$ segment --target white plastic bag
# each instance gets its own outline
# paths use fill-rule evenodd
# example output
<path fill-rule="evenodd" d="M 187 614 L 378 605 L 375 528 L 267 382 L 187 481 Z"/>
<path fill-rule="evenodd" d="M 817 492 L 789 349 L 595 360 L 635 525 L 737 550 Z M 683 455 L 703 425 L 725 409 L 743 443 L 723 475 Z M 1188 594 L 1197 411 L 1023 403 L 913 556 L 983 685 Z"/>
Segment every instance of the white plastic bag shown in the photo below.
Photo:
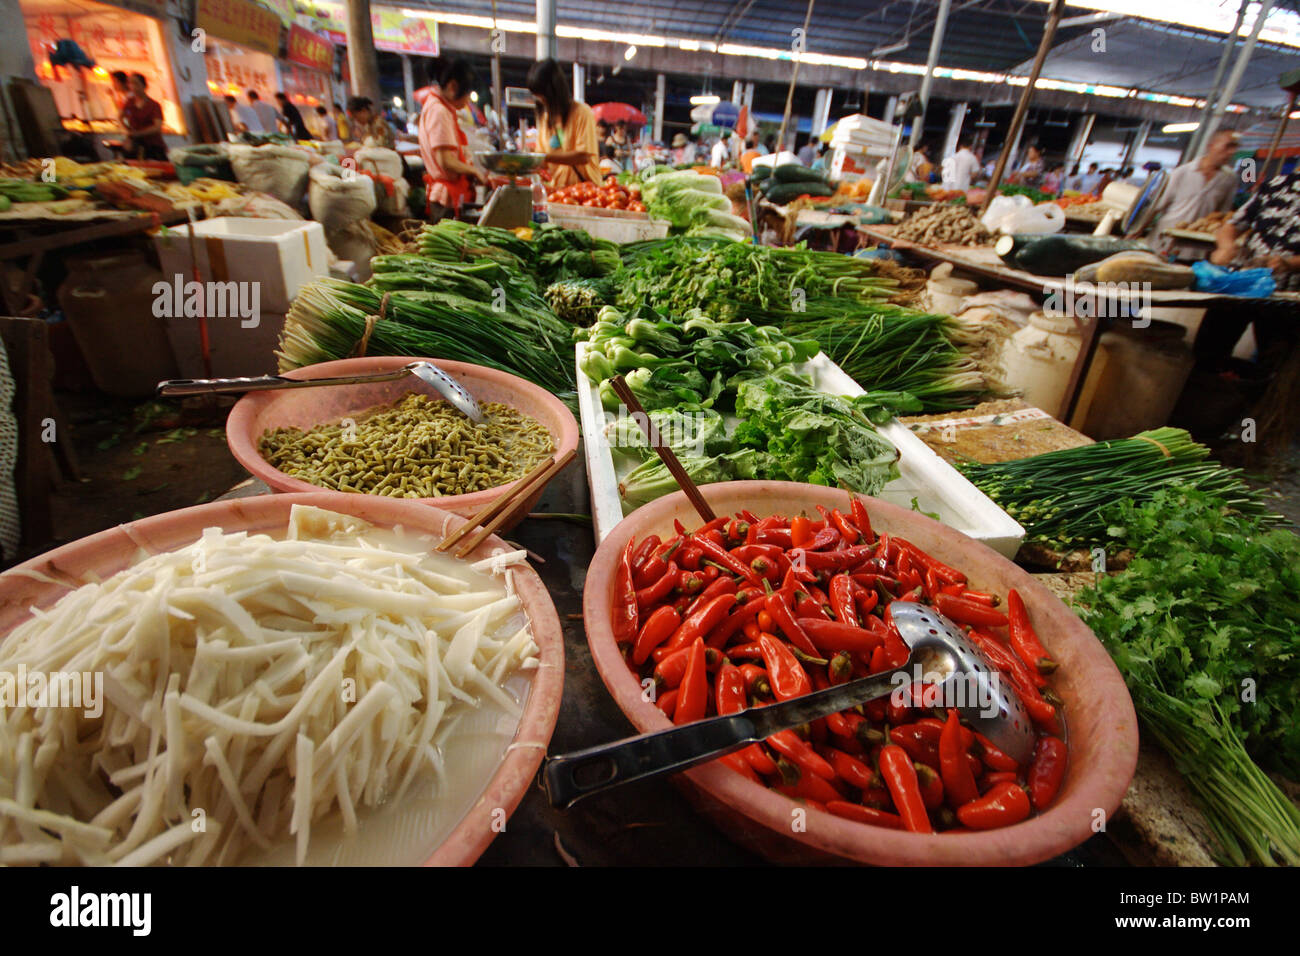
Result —
<path fill-rule="evenodd" d="M 981 221 L 991 232 L 1009 234 L 1049 234 L 1061 231 L 1065 224 L 1064 209 L 1055 203 L 1048 202 L 1035 206 L 1029 198 L 1023 195 L 994 197 Z"/>
<path fill-rule="evenodd" d="M 266 193 L 293 207 L 299 207 L 306 190 L 310 163 L 306 155 L 299 150 L 272 145 L 256 147 L 233 143 L 229 148 L 231 165 L 238 182 L 260 192 Z"/>
<path fill-rule="evenodd" d="M 308 199 L 312 218 L 321 223 L 327 234 L 369 217 L 376 207 L 376 193 L 374 181 L 369 177 L 350 171 L 346 172 L 328 164 L 321 164 L 311 170 Z"/>

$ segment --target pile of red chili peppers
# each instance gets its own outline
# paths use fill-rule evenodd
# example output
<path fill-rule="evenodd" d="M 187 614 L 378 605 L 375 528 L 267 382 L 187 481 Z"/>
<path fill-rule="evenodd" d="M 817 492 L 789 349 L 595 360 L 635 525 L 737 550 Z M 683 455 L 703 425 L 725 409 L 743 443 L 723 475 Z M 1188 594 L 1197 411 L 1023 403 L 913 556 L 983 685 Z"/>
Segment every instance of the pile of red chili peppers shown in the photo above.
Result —
<path fill-rule="evenodd" d="M 1068 763 L 1058 700 L 1047 685 L 1056 664 L 1036 636 L 1021 597 L 1011 589 L 1004 615 L 998 596 L 969 589 L 966 576 L 900 537 L 874 533 L 865 505 L 854 497 L 848 514 L 819 507 L 820 518 L 772 516 L 761 518 L 748 511 L 713 520 L 692 534 L 675 521 L 675 537 L 628 542 L 616 576 L 613 630 L 634 673 L 654 681 L 656 705 L 677 725 L 764 705 L 904 665 L 910 654 L 887 613 L 892 600 L 921 601 L 968 629 L 968 636 L 1018 693 L 1040 732 L 1031 762 L 1023 767 L 961 721 L 957 708 L 925 706 L 923 684 L 822 719 L 720 758 L 731 770 L 812 806 L 855 821 L 914 832 L 982 830 L 1015 824 L 1052 804 Z"/>

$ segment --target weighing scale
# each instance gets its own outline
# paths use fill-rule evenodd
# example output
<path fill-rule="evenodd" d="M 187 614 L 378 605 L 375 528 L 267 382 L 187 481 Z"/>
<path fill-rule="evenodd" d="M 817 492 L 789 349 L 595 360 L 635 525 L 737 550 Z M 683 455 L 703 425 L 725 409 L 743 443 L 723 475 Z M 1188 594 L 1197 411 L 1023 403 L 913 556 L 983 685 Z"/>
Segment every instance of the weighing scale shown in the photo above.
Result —
<path fill-rule="evenodd" d="M 477 160 L 489 173 L 508 177 L 508 182 L 496 188 L 485 204 L 479 219 L 480 225 L 512 229 L 531 225 L 533 214 L 533 185 L 530 178 L 532 173 L 541 167 L 545 160 L 544 154 L 501 151 L 475 153 Z"/>

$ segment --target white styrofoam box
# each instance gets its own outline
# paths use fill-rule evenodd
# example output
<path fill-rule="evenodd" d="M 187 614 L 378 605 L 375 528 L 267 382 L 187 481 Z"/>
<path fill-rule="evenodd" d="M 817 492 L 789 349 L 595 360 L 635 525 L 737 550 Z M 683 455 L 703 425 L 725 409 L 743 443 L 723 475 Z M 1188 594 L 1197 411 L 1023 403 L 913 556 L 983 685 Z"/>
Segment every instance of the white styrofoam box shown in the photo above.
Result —
<path fill-rule="evenodd" d="M 789 151 L 783 151 L 777 154 L 769 154 L 757 157 L 752 161 L 752 166 L 767 166 L 774 167 L 778 165 L 794 164 L 798 165 L 802 165 L 795 154 Z"/>
<path fill-rule="evenodd" d="M 594 237 L 622 244 L 651 239 L 666 238 L 670 224 L 666 221 L 640 216 L 627 218 L 570 212 L 551 205 L 548 209 L 549 220 L 567 229 L 582 229 Z"/>
<path fill-rule="evenodd" d="M 1009 558 L 1014 556 L 1025 536 L 1024 529 L 897 419 L 880 428 L 880 432 L 898 447 L 900 477 L 886 485 L 878 497 L 896 505 L 938 515 L 939 520 Z M 576 373 L 583 442 L 597 543 L 603 540 L 625 515 L 617 484 L 635 465 L 626 455 L 615 456 L 604 433 L 606 418 L 595 386 L 580 369 L 588 345 L 584 341 L 576 345 Z M 800 369 L 811 374 L 817 387 L 828 393 L 855 396 L 865 391 L 822 352 Z"/>
<path fill-rule="evenodd" d="M 244 327 L 239 317 L 207 318 L 212 377 L 249 377 L 276 373 L 278 361 L 275 354 L 285 319 L 285 312 L 262 311 L 255 327 Z M 180 378 L 207 378 L 202 358 L 199 319 L 192 317 L 172 317 L 164 320 L 166 333 L 177 363 Z"/>
<path fill-rule="evenodd" d="M 287 312 L 294 297 L 303 285 L 328 274 L 330 257 L 323 226 L 313 221 L 259 219 L 242 217 L 219 217 L 158 231 L 153 237 L 164 275 L 169 278 L 179 274 L 188 282 L 194 279 L 195 264 L 190 253 L 193 248 L 197 263 L 199 280 L 203 282 L 259 282 L 259 307 L 266 312 Z"/>
<path fill-rule="evenodd" d="M 860 114 L 854 114 L 842 118 L 835 123 L 835 133 L 862 133 L 868 135 L 892 137 L 895 129 L 892 123 Z"/>

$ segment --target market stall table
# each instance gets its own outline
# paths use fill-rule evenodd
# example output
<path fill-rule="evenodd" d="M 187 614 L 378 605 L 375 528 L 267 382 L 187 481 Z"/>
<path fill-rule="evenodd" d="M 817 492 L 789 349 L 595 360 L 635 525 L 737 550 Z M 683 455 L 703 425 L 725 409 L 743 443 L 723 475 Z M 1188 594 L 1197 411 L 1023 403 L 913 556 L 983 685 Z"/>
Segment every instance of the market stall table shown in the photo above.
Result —
<path fill-rule="evenodd" d="M 668 779 L 657 779 L 590 797 L 569 810 L 556 810 L 535 782 L 502 832 L 483 855 L 482 865 L 680 866 L 744 866 L 764 864 L 762 857 L 730 841 L 700 815 Z M 566 663 L 564 699 L 549 750 L 555 755 L 621 739 L 636 733 L 600 679 L 590 654 L 582 625 L 582 587 L 595 547 L 590 527 L 558 516 L 587 512 L 590 500 L 585 471 L 575 462 L 549 484 L 534 514 L 554 513 L 554 518 L 530 517 L 506 537 L 534 554 L 533 565 L 551 593 L 564 630 Z M 1122 865 L 1125 859 L 1102 834 L 1052 861 L 1050 865 Z M 245 497 L 268 493 L 267 486 L 251 478 L 222 497 Z"/>
<path fill-rule="evenodd" d="M 886 225 L 857 227 L 860 234 L 872 240 L 932 262 L 947 262 L 956 267 L 995 281 L 1005 287 L 1014 288 L 1045 297 L 1054 293 L 1061 295 L 1069 303 L 1074 286 L 1072 281 L 1061 277 L 1043 276 L 1006 266 L 990 246 L 962 246 L 949 244 L 933 247 L 894 237 L 895 227 Z M 1264 308 L 1279 308 L 1300 318 L 1300 293 L 1280 292 L 1267 299 L 1250 298 L 1189 290 L 1153 290 L 1149 292 L 1151 305 L 1156 308 L 1171 307 L 1205 309 L 1213 305 L 1229 303 Z M 1097 349 L 1101 329 L 1097 317 L 1075 318 L 1081 333 L 1081 346 L 1066 389 L 1064 418 L 1068 421 L 1072 416 Z"/>

